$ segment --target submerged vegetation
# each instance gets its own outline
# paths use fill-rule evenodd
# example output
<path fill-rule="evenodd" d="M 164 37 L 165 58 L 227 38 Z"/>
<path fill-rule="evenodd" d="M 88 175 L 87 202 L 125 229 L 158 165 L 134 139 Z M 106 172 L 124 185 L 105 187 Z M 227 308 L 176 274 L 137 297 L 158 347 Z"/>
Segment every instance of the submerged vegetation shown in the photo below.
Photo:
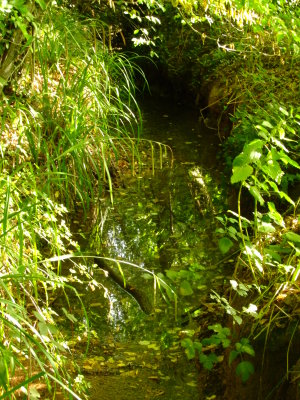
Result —
<path fill-rule="evenodd" d="M 187 330 L 181 342 L 189 360 L 197 358 L 202 366 L 210 371 L 221 362 L 232 365 L 243 383 L 249 380 L 256 369 L 262 374 L 271 336 L 276 336 L 278 331 L 287 337 L 285 371 L 282 381 L 298 385 L 300 375 L 296 365 L 300 355 L 292 351 L 299 335 L 299 278 L 300 270 L 299 179 L 300 175 L 299 142 L 300 111 L 297 102 L 299 95 L 299 5 L 297 1 L 157 1 L 143 0 L 130 2 L 116 1 L 4 1 L 0 2 L 0 85 L 1 105 L 0 178 L 0 219 L 1 295 L 0 398 L 19 396 L 34 399 L 39 395 L 29 384 L 42 378 L 54 398 L 58 386 L 75 399 L 83 395 L 83 378 L 75 366 L 70 367 L 69 344 L 58 326 L 64 318 L 79 324 L 76 316 L 63 307 L 61 316 L 52 305 L 56 297 L 64 296 L 68 305 L 68 293 L 72 292 L 81 302 L 76 283 L 102 287 L 94 278 L 93 268 L 85 267 L 80 249 L 70 230 L 71 216 L 80 208 L 86 215 L 101 196 L 107 195 L 114 201 L 114 189 L 122 173 L 135 173 L 146 163 L 153 174 L 156 167 L 154 153 L 158 153 L 158 163 L 161 168 L 168 146 L 141 139 L 142 119 L 136 99 L 136 83 L 146 82 L 142 67 L 149 69 L 148 60 L 153 57 L 168 84 L 171 95 L 180 100 L 186 93 L 194 97 L 200 119 L 221 141 L 220 161 L 224 168 L 224 182 L 219 182 L 233 199 L 226 207 L 214 212 L 216 224 L 215 239 L 225 266 L 231 268 L 230 277 L 224 286 L 224 294 L 214 289 L 210 295 L 219 308 L 217 322 L 203 330 Z M 174 292 L 176 286 L 180 295 L 193 296 L 192 284 L 200 272 L 195 266 L 188 270 L 166 271 L 166 277 L 158 274 L 157 283 L 170 299 L 178 299 Z M 89 317 L 82 303 L 84 318 L 83 332 L 89 344 Z M 199 314 L 188 308 L 187 313 L 200 325 Z M 261 352 L 260 365 L 254 361 L 256 348 Z M 221 371 L 232 379 L 227 366 Z M 258 399 L 267 392 L 260 386 Z M 138 151 L 139 143 L 144 143 L 143 152 Z M 141 57 L 123 50 L 135 50 Z M 260 339 L 263 343 L 262 351 L 258 348 Z M 151 240 L 151 249 L 158 245 Z"/>

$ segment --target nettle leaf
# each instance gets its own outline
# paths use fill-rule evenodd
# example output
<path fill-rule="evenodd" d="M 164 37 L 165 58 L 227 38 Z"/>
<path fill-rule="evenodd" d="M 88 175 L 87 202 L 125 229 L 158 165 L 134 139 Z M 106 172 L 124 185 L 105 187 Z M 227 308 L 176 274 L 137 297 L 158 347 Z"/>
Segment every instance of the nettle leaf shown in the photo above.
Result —
<path fill-rule="evenodd" d="M 202 350 L 202 344 L 200 342 L 196 341 L 195 340 L 194 344 L 193 344 L 195 349 L 198 350 L 199 354 Z"/>
<path fill-rule="evenodd" d="M 271 258 L 279 263 L 283 262 L 282 261 L 280 254 L 276 251 L 271 248 L 273 247 L 269 247 L 264 249 L 265 254 L 271 257 Z"/>
<path fill-rule="evenodd" d="M 264 141 L 260 139 L 257 139 L 249 143 L 244 146 L 243 153 L 245 154 L 247 161 L 247 163 L 251 162 L 255 162 L 259 160 L 261 158 L 262 154 L 262 149 L 265 143 Z"/>
<path fill-rule="evenodd" d="M 181 282 L 180 288 L 179 290 L 181 295 L 184 296 L 188 296 L 193 294 L 193 290 L 190 284 L 186 279 L 185 281 Z"/>
<path fill-rule="evenodd" d="M 274 233 L 276 230 L 274 226 L 270 223 L 265 222 L 261 222 L 258 227 L 258 231 L 262 233 Z"/>
<path fill-rule="evenodd" d="M 221 333 L 228 336 L 229 334 L 230 336 L 230 329 L 226 327 L 224 327 L 220 324 L 216 324 L 208 326 L 209 329 L 212 330 L 217 333 Z"/>
<path fill-rule="evenodd" d="M 249 186 L 249 191 L 252 196 L 261 204 L 259 205 L 264 205 L 264 200 L 259 191 L 257 187 L 255 186 Z"/>
<path fill-rule="evenodd" d="M 228 348 L 230 346 L 231 342 L 231 340 L 227 338 L 223 338 L 225 339 L 222 339 L 222 345 L 224 349 Z"/>
<path fill-rule="evenodd" d="M 169 279 L 173 280 L 173 281 L 177 279 L 178 275 L 178 272 L 176 271 L 170 270 L 166 270 L 166 275 Z"/>
<path fill-rule="evenodd" d="M 212 335 L 212 336 L 208 338 L 204 338 L 202 341 L 202 345 L 204 346 L 219 345 L 221 343 L 221 339 L 217 336 L 216 335 Z"/>
<path fill-rule="evenodd" d="M 268 214 L 272 220 L 276 222 L 279 225 L 284 228 L 285 227 L 285 223 L 283 218 L 281 214 L 278 212 L 277 211 L 274 203 L 272 202 L 268 202 L 268 206 L 269 212 Z"/>
<path fill-rule="evenodd" d="M 243 362 L 239 363 L 236 369 L 236 374 L 241 378 L 243 383 L 245 383 L 254 372 L 254 367 L 252 363 L 248 361 L 241 361 Z"/>
<path fill-rule="evenodd" d="M 210 370 L 211 370 L 218 361 L 218 358 L 216 354 L 214 353 L 212 353 L 208 355 L 206 355 L 202 353 L 200 353 L 199 358 L 200 363 L 202 364 L 205 369 Z"/>
<path fill-rule="evenodd" d="M 185 354 L 186 354 L 188 359 L 190 360 L 194 358 L 196 353 L 195 354 L 195 349 L 193 341 L 189 338 L 184 338 L 181 342 L 182 347 L 186 348 L 185 349 Z"/>
<path fill-rule="evenodd" d="M 233 242 L 227 237 L 222 237 L 218 242 L 219 247 L 222 253 L 225 254 L 228 252 L 233 245 Z"/>
<path fill-rule="evenodd" d="M 294 206 L 295 206 L 295 204 L 293 200 L 284 192 L 282 191 L 278 191 L 280 197 L 285 199 L 287 201 Z"/>
<path fill-rule="evenodd" d="M 300 165 L 294 160 L 290 158 L 287 154 L 282 151 L 279 154 L 280 161 L 281 159 L 285 164 L 289 164 L 298 169 L 300 169 Z"/>
<path fill-rule="evenodd" d="M 255 356 L 255 352 L 253 348 L 250 343 L 248 338 L 242 338 L 239 343 L 236 343 L 236 350 L 240 352 L 246 353 L 252 356 Z"/>
<path fill-rule="evenodd" d="M 267 161 L 267 163 L 262 166 L 262 171 L 267 175 L 273 179 L 276 183 L 280 183 L 281 182 L 281 178 L 284 174 L 279 164 L 275 159 L 271 158 L 270 157 Z"/>
<path fill-rule="evenodd" d="M 231 183 L 236 183 L 245 181 L 248 177 L 252 175 L 253 171 L 253 168 L 249 165 L 243 165 L 245 166 L 241 166 L 233 167 L 233 173 L 231 177 Z"/>
<path fill-rule="evenodd" d="M 248 160 L 246 154 L 243 152 L 241 153 L 237 156 L 235 158 L 232 163 L 233 167 L 245 166 L 243 165 L 248 164 Z"/>
<path fill-rule="evenodd" d="M 288 232 L 284 234 L 284 237 L 288 240 L 296 243 L 300 243 L 300 235 L 293 232 Z"/>

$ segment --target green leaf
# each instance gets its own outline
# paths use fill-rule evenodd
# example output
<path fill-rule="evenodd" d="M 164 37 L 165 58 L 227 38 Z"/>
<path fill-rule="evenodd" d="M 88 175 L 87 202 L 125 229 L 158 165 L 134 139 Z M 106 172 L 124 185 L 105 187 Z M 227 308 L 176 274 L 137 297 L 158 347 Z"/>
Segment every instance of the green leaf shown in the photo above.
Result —
<path fill-rule="evenodd" d="M 195 340 L 194 344 L 193 344 L 195 349 L 198 350 L 199 354 L 202 350 L 202 344 L 200 342 L 196 341 Z"/>
<path fill-rule="evenodd" d="M 273 129 L 273 125 L 268 121 L 263 121 L 262 124 L 263 126 L 268 128 Z"/>
<path fill-rule="evenodd" d="M 255 186 L 249 186 L 249 191 L 252 196 L 261 204 L 259 205 L 263 205 L 264 204 L 264 200 L 259 191 L 257 187 Z"/>
<path fill-rule="evenodd" d="M 241 353 L 235 350 L 232 350 L 229 355 L 229 365 L 231 365 L 231 364 L 237 357 L 237 356 Z"/>
<path fill-rule="evenodd" d="M 236 343 L 236 347 L 237 351 L 242 352 L 248 354 L 252 356 L 255 356 L 255 352 L 252 346 L 251 346 L 248 338 L 241 338 L 240 342 L 238 343 Z"/>
<path fill-rule="evenodd" d="M 281 179 L 282 175 L 283 177 L 283 172 L 279 164 L 276 160 L 276 159 L 270 157 L 265 161 L 267 161 L 262 167 L 262 171 L 267 175 L 273 179 L 276 183 L 280 183 Z"/>
<path fill-rule="evenodd" d="M 251 162 L 255 162 L 261 158 L 262 154 L 262 149 L 265 143 L 264 141 L 260 139 L 257 139 L 249 143 L 244 146 L 243 153 L 246 155 L 247 163 Z"/>
<path fill-rule="evenodd" d="M 241 361 L 243 362 L 239 363 L 236 369 L 236 374 L 241 378 L 243 383 L 245 383 L 254 372 L 254 367 L 252 363 L 248 361 Z"/>
<path fill-rule="evenodd" d="M 294 206 L 295 206 L 295 204 L 293 200 L 284 192 L 282 191 L 278 191 L 280 197 L 285 199 L 287 201 Z"/>
<path fill-rule="evenodd" d="M 214 353 L 212 353 L 208 355 L 206 355 L 202 353 L 200 353 L 199 356 L 199 360 L 201 364 L 202 364 L 205 369 L 210 370 L 211 370 L 218 361 L 218 358 L 216 354 Z"/>
<path fill-rule="evenodd" d="M 225 339 L 222 339 L 222 345 L 224 349 L 228 348 L 230 346 L 231 342 L 231 340 L 227 338 L 223 338 Z"/>
<path fill-rule="evenodd" d="M 190 284 L 187 280 L 186 280 L 181 283 L 180 288 L 179 290 L 181 295 L 184 296 L 188 296 L 193 294 L 193 290 Z"/>
<path fill-rule="evenodd" d="M 231 177 L 231 183 L 243 182 L 244 181 L 253 173 L 253 168 L 249 165 L 245 165 L 238 167 L 240 166 L 233 167 L 233 173 Z"/>
<path fill-rule="evenodd" d="M 195 350 L 193 341 L 189 338 L 186 338 L 181 341 L 182 348 L 183 347 L 185 348 L 185 352 L 189 360 L 194 358 L 196 353 Z"/>
<path fill-rule="evenodd" d="M 46 4 L 44 0 L 35 0 L 36 2 L 37 3 L 38 3 L 42 10 L 45 10 L 46 8 Z"/>
<path fill-rule="evenodd" d="M 75 323 L 77 322 L 77 318 L 72 314 L 67 311 L 63 306 L 62 309 L 62 310 L 67 318 L 72 322 Z"/>
<path fill-rule="evenodd" d="M 281 106 L 280 105 L 279 109 L 284 115 L 288 117 L 289 115 L 289 114 L 286 109 Z"/>
<path fill-rule="evenodd" d="M 287 154 L 282 151 L 280 151 L 279 154 L 280 160 L 282 160 L 285 164 L 289 164 L 298 169 L 300 169 L 300 165 L 294 160 L 290 158 Z"/>
<path fill-rule="evenodd" d="M 291 231 L 286 233 L 283 236 L 288 240 L 296 243 L 300 243 L 300 235 L 295 233 Z"/>
<path fill-rule="evenodd" d="M 228 252 L 233 245 L 233 242 L 227 237 L 222 237 L 218 242 L 219 247 L 222 253 L 225 254 Z"/>
<path fill-rule="evenodd" d="M 261 222 L 258 227 L 258 231 L 262 233 L 274 233 L 276 229 L 275 228 L 271 223 L 263 222 Z"/>
<path fill-rule="evenodd" d="M 217 323 L 219 324 L 210 325 L 209 324 L 208 329 L 212 330 L 217 333 L 223 333 L 225 335 L 229 335 L 230 333 L 230 329 L 226 327 L 223 327 L 221 324 Z"/>
<path fill-rule="evenodd" d="M 233 161 L 232 166 L 234 167 L 236 167 L 245 166 L 243 165 L 248 164 L 248 160 L 245 154 L 244 153 L 243 151 L 242 154 L 241 152 L 238 156 L 237 155 Z"/>
<path fill-rule="evenodd" d="M 176 271 L 170 270 L 166 270 L 166 275 L 169 279 L 173 280 L 173 281 L 177 279 L 178 275 L 178 272 Z"/>
<path fill-rule="evenodd" d="M 268 202 L 269 213 L 268 214 L 272 220 L 276 222 L 276 223 L 282 227 L 285 227 L 285 224 L 283 218 L 279 212 L 277 212 L 275 205 L 273 202 Z"/>

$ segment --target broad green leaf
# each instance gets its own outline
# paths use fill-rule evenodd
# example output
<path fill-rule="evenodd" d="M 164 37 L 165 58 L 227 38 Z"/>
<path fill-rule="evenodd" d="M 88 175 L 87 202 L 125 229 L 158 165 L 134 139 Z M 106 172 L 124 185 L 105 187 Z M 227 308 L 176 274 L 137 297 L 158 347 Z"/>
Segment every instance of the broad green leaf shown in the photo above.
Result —
<path fill-rule="evenodd" d="M 260 139 L 257 139 L 249 143 L 244 146 L 243 153 L 245 154 L 247 161 L 246 163 L 253 162 L 255 162 L 261 158 L 262 154 L 262 149 L 265 143 L 264 141 Z"/>
<path fill-rule="evenodd" d="M 231 177 L 231 183 L 243 182 L 244 181 L 253 173 L 253 168 L 249 165 L 243 165 L 245 166 L 235 167 L 233 169 L 233 173 Z"/>
<path fill-rule="evenodd" d="M 245 383 L 254 372 L 254 367 L 252 363 L 248 361 L 241 361 L 243 362 L 239 363 L 236 369 L 236 374 L 241 378 L 243 383 Z"/>
<path fill-rule="evenodd" d="M 200 353 L 199 358 L 200 363 L 202 364 L 205 369 L 210 370 L 212 369 L 214 365 L 218 362 L 218 358 L 216 354 L 214 353 L 212 353 L 208 355 L 206 355 L 202 353 Z"/>
<path fill-rule="evenodd" d="M 236 347 L 237 351 L 243 352 L 248 354 L 252 356 L 255 356 L 255 352 L 252 346 L 251 346 L 248 338 L 242 338 L 239 343 L 236 343 Z M 238 346 L 239 345 L 241 346 Z"/>
<path fill-rule="evenodd" d="M 230 346 L 231 342 L 231 340 L 227 338 L 223 338 L 225 339 L 222 339 L 222 345 L 224 349 L 228 348 Z"/>
<path fill-rule="evenodd" d="M 280 254 L 276 251 L 269 247 L 264 249 L 265 253 L 265 254 L 270 256 L 273 260 L 278 262 L 279 263 L 283 262 L 282 261 Z"/>
<path fill-rule="evenodd" d="M 269 213 L 268 214 L 271 218 L 274 221 L 279 225 L 282 227 L 285 227 L 285 224 L 282 215 L 278 212 L 277 211 L 274 203 L 272 202 L 268 202 Z"/>
<path fill-rule="evenodd" d="M 207 346 L 214 345 L 218 346 L 221 342 L 221 339 L 216 335 L 212 335 L 212 336 L 208 338 L 204 338 L 202 341 L 203 346 Z"/>
<path fill-rule="evenodd" d="M 287 240 L 297 243 L 300 243 L 300 235 L 290 231 L 290 232 L 285 233 L 284 236 Z"/>
<path fill-rule="evenodd" d="M 229 365 L 231 365 L 231 364 L 237 357 L 240 353 L 238 351 L 234 350 L 233 349 L 230 353 L 229 358 Z"/>
<path fill-rule="evenodd" d="M 268 121 L 263 121 L 262 124 L 263 126 L 268 128 L 273 129 L 273 125 Z"/>
<path fill-rule="evenodd" d="M 263 205 L 264 204 L 264 200 L 259 191 L 257 187 L 255 186 L 249 186 L 249 191 L 252 196 L 261 204 L 259 205 Z"/>
<path fill-rule="evenodd" d="M 263 222 L 261 222 L 258 226 L 258 231 L 262 233 L 271 233 L 275 232 L 276 229 L 275 228 L 271 223 Z"/>
<path fill-rule="evenodd" d="M 242 153 L 241 153 L 237 156 L 235 158 L 232 163 L 233 167 L 239 167 L 243 166 L 248 163 L 248 161 L 247 157 L 243 151 Z"/>
<path fill-rule="evenodd" d="M 176 271 L 170 270 L 166 270 L 166 275 L 169 279 L 174 280 L 176 280 L 178 276 L 178 272 Z"/>
<path fill-rule="evenodd" d="M 180 288 L 179 290 L 181 295 L 184 296 L 188 296 L 193 294 L 193 290 L 190 284 L 187 280 L 186 280 L 181 283 Z"/>
<path fill-rule="evenodd" d="M 195 350 L 193 341 L 189 338 L 186 338 L 181 341 L 182 348 L 183 347 L 185 348 L 185 352 L 189 360 L 194 358 L 196 353 Z"/>
<path fill-rule="evenodd" d="M 294 160 L 290 158 L 287 154 L 282 151 L 279 154 L 280 159 L 286 164 L 289 164 L 298 169 L 300 169 L 300 165 Z"/>
<path fill-rule="evenodd" d="M 220 334 L 224 335 L 224 337 L 227 336 L 229 336 L 231 332 L 229 328 L 228 327 L 224 327 L 220 324 L 216 324 L 208 326 L 209 329 L 212 330 L 217 333 Z"/>
<path fill-rule="evenodd" d="M 268 159 L 267 163 L 262 166 L 262 170 L 264 173 L 270 177 L 278 184 L 281 182 L 281 179 L 284 173 L 283 172 L 279 164 L 276 160 L 272 159 Z"/>
<path fill-rule="evenodd" d="M 294 206 L 295 206 L 295 204 L 293 200 L 284 192 L 282 191 L 278 191 L 280 197 L 285 199 L 287 201 Z"/>
<path fill-rule="evenodd" d="M 227 237 L 222 237 L 218 242 L 219 247 L 222 253 L 225 254 L 228 252 L 233 245 L 233 242 Z"/>
<path fill-rule="evenodd" d="M 202 350 L 202 344 L 199 342 L 195 341 L 194 344 L 193 343 L 195 349 L 198 350 L 199 354 Z"/>
<path fill-rule="evenodd" d="M 233 318 L 238 325 L 241 325 L 243 320 L 242 319 L 241 317 L 235 314 L 234 313 Z"/>

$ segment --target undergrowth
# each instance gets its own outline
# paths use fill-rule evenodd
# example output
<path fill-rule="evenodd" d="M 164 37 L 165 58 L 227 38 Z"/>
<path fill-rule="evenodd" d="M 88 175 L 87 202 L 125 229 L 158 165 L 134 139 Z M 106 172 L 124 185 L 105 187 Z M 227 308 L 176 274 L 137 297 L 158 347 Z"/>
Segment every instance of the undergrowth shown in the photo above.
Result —
<path fill-rule="evenodd" d="M 32 398 L 40 395 L 33 383 L 42 379 L 46 384 L 45 390 L 51 392 L 54 397 L 58 387 L 77 399 L 84 388 L 79 370 L 77 377 L 69 371 L 78 370 L 70 366 L 69 348 L 65 335 L 59 328 L 59 322 L 63 317 L 73 322 L 77 319 L 66 309 L 54 310 L 52 303 L 56 296 L 64 296 L 67 305 L 70 291 L 78 295 L 71 282 L 81 282 L 82 275 L 87 284 L 97 285 L 91 273 L 80 262 L 80 248 L 72 238 L 69 226 L 70 213 L 78 202 L 85 211 L 101 195 L 108 193 L 113 201 L 112 167 L 122 159 L 129 171 L 135 171 L 140 161 L 137 149 L 141 124 L 140 112 L 135 101 L 133 79 L 134 73 L 141 73 L 127 57 L 108 51 L 96 37 L 102 31 L 101 21 L 85 20 L 73 11 L 48 4 L 43 10 L 36 11 L 33 36 L 23 29 L 31 44 L 23 62 L 21 76 L 14 76 L 2 96 L 1 109 L 0 176 L 0 251 L 1 265 L 0 302 L 0 331 L 1 339 L 0 376 L 1 396 L 12 398 L 17 394 Z M 25 6 L 17 6 L 7 18 L 16 16 L 24 22 L 34 18 Z M 62 266 L 66 259 L 72 261 L 72 269 L 67 273 L 62 274 Z M 89 335 L 88 315 L 84 316 L 88 350 Z"/>

